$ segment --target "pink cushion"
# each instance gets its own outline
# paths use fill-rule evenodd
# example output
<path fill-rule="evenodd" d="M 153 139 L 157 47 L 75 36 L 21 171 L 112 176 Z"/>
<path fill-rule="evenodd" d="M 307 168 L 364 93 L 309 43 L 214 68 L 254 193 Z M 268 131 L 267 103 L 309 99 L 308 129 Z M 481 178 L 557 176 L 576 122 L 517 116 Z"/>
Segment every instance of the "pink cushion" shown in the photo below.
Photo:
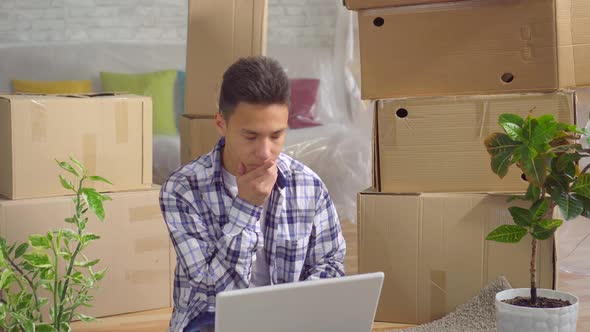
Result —
<path fill-rule="evenodd" d="M 316 122 L 313 112 L 313 108 L 316 102 L 319 85 L 320 81 L 317 79 L 290 79 L 291 89 L 291 106 L 289 112 L 288 126 L 293 129 L 317 126 L 321 125 L 321 123 Z"/>

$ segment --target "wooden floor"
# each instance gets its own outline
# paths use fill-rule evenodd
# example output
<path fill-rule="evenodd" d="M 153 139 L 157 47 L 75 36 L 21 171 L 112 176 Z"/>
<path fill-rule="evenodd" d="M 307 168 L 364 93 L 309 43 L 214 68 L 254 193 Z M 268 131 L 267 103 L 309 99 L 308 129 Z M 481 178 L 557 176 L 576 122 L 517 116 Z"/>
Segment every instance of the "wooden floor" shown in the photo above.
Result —
<path fill-rule="evenodd" d="M 101 331 L 118 332 L 161 332 L 167 329 L 171 313 L 171 308 L 162 309 L 124 315 L 102 318 L 97 322 L 89 323 L 77 322 L 73 324 L 72 330 L 78 332 L 97 332 Z M 559 289 L 572 293 L 580 298 L 580 311 L 578 325 L 578 331 L 590 331 L 590 277 L 575 275 L 567 273 L 560 273 L 559 278 Z M 358 272 L 358 254 L 356 225 L 349 222 L 343 222 L 343 233 L 346 239 L 347 245 L 347 255 L 345 259 L 345 263 L 347 274 L 354 274 Z M 373 327 L 373 332 L 384 332 L 409 327 L 409 325 L 376 322 Z"/>

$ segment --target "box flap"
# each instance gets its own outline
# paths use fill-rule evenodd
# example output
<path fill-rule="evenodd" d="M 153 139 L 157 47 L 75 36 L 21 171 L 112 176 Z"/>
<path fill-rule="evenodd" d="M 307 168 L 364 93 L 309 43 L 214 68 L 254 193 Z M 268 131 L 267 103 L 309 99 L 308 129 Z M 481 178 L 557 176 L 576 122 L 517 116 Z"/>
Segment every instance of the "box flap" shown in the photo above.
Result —
<path fill-rule="evenodd" d="M 398 6 L 419 5 L 438 3 L 453 2 L 458 0 L 343 0 L 344 4 L 348 9 L 353 10 L 370 9 L 375 8 L 394 7 Z"/>

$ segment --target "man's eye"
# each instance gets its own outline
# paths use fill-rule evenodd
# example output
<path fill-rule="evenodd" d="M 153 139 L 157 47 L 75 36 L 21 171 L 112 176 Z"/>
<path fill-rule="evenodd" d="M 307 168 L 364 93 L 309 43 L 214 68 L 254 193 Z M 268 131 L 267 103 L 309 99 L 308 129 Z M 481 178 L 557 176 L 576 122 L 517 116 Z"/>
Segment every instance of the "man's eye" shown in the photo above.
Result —
<path fill-rule="evenodd" d="M 245 137 L 245 138 L 250 141 L 253 141 L 257 138 L 254 136 L 249 136 Z"/>
<path fill-rule="evenodd" d="M 280 138 L 282 136 L 278 135 L 274 135 L 270 137 L 272 138 L 270 139 L 276 140 Z"/>

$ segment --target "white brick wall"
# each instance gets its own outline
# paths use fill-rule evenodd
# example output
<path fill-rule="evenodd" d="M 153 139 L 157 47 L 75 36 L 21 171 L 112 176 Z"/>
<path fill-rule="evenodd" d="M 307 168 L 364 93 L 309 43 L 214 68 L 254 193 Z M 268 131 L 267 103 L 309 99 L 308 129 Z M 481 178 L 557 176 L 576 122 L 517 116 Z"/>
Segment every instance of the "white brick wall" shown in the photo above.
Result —
<path fill-rule="evenodd" d="M 187 0 L 0 0 L 0 44 L 32 44 L 42 42 L 111 41 L 133 41 L 182 42 L 186 40 Z M 341 0 L 269 0 L 268 41 L 270 45 L 291 45 L 307 47 L 330 47 L 333 42 L 333 35 L 335 27 L 337 6 L 341 6 Z"/>

